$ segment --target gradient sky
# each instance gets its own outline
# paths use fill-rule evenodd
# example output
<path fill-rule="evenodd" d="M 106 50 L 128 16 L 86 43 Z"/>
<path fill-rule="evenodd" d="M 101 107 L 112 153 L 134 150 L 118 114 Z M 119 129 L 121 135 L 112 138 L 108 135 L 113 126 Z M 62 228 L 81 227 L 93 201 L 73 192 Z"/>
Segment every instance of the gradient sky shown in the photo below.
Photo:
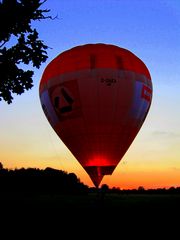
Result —
<path fill-rule="evenodd" d="M 30 167 L 41 168 L 51 167 L 69 172 L 73 172 L 86 184 L 93 186 L 92 182 L 85 171 L 67 148 L 61 141 L 49 124 L 41 108 L 39 97 L 39 83 L 43 72 L 47 64 L 60 53 L 77 45 L 99 42 L 113 44 L 130 50 L 144 62 L 150 71 L 153 83 L 153 101 L 148 115 L 139 133 L 111 176 L 105 176 L 101 184 L 107 183 L 110 187 L 131 188 L 142 186 L 149 188 L 180 186 L 180 67 L 180 0 L 174 0 L 60 0 L 47 0 L 43 7 L 51 10 L 51 16 L 59 16 L 54 20 L 46 20 L 33 24 L 38 29 L 40 36 L 49 47 L 48 54 L 49 58 L 38 70 L 34 69 L 34 87 L 20 96 L 15 95 L 13 103 L 9 105 L 4 102 L 0 101 L 0 154 L 0 160 L 6 168 Z"/>

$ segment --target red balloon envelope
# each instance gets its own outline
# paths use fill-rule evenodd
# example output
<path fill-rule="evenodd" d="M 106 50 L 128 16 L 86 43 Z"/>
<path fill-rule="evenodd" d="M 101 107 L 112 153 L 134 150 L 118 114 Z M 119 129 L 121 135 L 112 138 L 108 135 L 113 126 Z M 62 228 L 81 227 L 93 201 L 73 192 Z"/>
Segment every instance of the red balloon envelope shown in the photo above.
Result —
<path fill-rule="evenodd" d="M 139 58 L 129 51 L 114 45 L 100 44 L 89 44 L 75 47 L 62 53 L 49 63 L 44 72 L 40 84 L 40 98 L 43 110 L 52 127 L 60 138 L 69 149 L 89 175 L 92 180 L 94 185 L 98 187 L 104 175 L 112 174 L 114 170 L 128 149 L 141 127 L 150 108 L 152 96 L 152 84 L 150 74 L 146 66 Z"/>

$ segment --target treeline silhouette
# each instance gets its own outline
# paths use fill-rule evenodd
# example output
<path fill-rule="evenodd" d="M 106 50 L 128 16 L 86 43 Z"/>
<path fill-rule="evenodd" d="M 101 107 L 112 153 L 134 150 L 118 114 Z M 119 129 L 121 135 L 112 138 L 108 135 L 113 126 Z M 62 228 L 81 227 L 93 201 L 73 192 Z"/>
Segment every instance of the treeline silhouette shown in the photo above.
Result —
<path fill-rule="evenodd" d="M 43 193 L 47 194 L 51 193 L 62 194 L 80 194 L 95 193 L 99 192 L 103 195 L 108 193 L 121 194 L 180 194 L 180 186 L 178 187 L 163 188 L 151 189 L 146 189 L 142 186 L 140 186 L 136 189 L 121 189 L 118 187 L 114 187 L 110 188 L 107 184 L 102 184 L 102 186 L 98 189 L 94 187 L 90 187 L 86 185 L 77 177 L 75 173 L 68 173 L 62 170 L 58 170 L 53 168 L 48 167 L 44 169 L 34 168 L 30 168 L 10 169 L 4 168 L 0 161 L 0 192 L 26 193 Z"/>
<path fill-rule="evenodd" d="M 4 192 L 25 193 L 52 193 L 79 194 L 83 194 L 87 192 L 88 186 L 82 183 L 78 177 L 73 173 L 68 173 L 64 171 L 55 169 L 48 167 L 44 170 L 36 168 L 26 168 L 28 169 L 23 168 L 11 170 L 0 167 L 0 192 Z"/>

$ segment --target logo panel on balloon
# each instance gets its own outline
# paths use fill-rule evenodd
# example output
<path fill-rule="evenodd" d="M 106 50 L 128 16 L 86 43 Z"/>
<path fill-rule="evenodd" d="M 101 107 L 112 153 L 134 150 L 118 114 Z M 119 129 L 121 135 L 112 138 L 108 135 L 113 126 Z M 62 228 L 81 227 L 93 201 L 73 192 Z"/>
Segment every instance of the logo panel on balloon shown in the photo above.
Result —
<path fill-rule="evenodd" d="M 138 119 L 142 119 L 142 121 L 143 121 L 149 109 L 151 102 L 152 95 L 152 91 L 151 88 L 144 83 L 140 81 L 136 81 L 134 94 L 134 98 L 132 108 L 132 113 L 134 118 Z"/>
<path fill-rule="evenodd" d="M 41 95 L 41 97 L 40 97 L 43 110 L 48 120 L 51 124 L 53 126 L 54 126 L 58 123 L 58 119 L 55 112 L 50 99 L 49 96 L 49 94 L 47 90 L 45 90 Z"/>
<path fill-rule="evenodd" d="M 49 89 L 49 93 L 52 104 L 54 107 L 56 113 L 60 121 L 63 121 L 67 119 L 76 118 L 82 116 L 81 106 L 78 88 L 77 81 L 75 80 L 69 80 L 71 81 L 67 81 L 54 86 Z"/>

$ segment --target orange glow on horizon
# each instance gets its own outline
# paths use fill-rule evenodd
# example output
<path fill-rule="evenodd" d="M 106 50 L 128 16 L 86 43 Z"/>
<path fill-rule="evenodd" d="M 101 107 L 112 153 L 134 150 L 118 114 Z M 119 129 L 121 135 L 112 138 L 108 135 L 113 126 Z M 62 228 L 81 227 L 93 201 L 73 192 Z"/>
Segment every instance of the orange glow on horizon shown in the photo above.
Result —
<path fill-rule="evenodd" d="M 102 182 L 102 184 L 106 184 L 105 183 L 111 187 L 118 187 L 121 189 L 136 189 L 140 186 L 142 186 L 146 189 L 166 188 L 175 187 L 180 187 L 180 175 L 178 170 L 169 170 L 167 169 L 163 170 L 159 170 L 155 169 L 157 170 L 147 170 L 139 171 L 135 170 L 130 172 L 128 171 L 125 173 L 118 172 L 114 173 L 114 177 L 110 176 L 105 176 Z"/>

